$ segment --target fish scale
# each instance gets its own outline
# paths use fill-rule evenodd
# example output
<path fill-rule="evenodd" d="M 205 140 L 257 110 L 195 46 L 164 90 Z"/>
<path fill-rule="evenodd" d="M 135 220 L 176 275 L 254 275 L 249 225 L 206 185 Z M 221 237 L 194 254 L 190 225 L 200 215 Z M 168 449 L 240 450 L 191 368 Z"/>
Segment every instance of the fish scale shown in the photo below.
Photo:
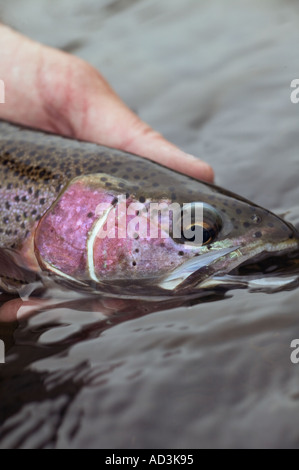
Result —
<path fill-rule="evenodd" d="M 73 283 L 76 288 L 83 285 L 92 291 L 123 293 L 129 296 L 139 295 L 143 292 L 160 295 L 167 293 L 176 294 L 182 290 L 191 292 L 216 274 L 228 272 L 254 256 L 269 256 L 275 253 L 288 252 L 298 248 L 298 234 L 292 226 L 270 212 L 243 198 L 221 188 L 175 172 L 149 160 L 122 151 L 25 128 L 0 120 L 0 188 L 1 206 L 0 229 L 0 250 L 3 261 L 0 271 L 2 289 L 15 291 L 20 284 L 32 281 L 31 271 L 51 273 L 61 282 Z M 204 209 L 203 225 L 207 231 L 206 242 L 199 246 L 186 240 L 169 237 L 165 239 L 141 236 L 132 241 L 128 237 L 123 239 L 101 239 L 99 231 L 103 230 L 101 219 L 96 212 L 96 204 L 109 201 L 119 211 L 121 197 L 125 198 L 127 206 L 133 203 L 143 203 L 148 207 L 150 203 L 175 203 L 192 207 L 201 204 Z M 206 263 L 196 262 L 202 255 Z M 127 219 L 122 219 L 124 224 L 130 223 Z"/>

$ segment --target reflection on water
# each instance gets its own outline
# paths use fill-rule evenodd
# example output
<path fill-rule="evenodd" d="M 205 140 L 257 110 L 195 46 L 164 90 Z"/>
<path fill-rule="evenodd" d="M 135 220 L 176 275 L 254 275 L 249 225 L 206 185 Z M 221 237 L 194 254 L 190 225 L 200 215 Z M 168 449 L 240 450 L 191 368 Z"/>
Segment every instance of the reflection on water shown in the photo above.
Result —
<path fill-rule="evenodd" d="M 288 345 L 289 326 L 294 324 L 293 312 L 282 316 L 280 307 L 283 297 L 276 298 L 274 292 L 283 276 L 279 275 L 272 287 L 272 294 L 260 294 L 251 300 L 249 290 L 226 292 L 228 288 L 221 287 L 192 299 L 175 298 L 158 302 L 90 297 L 68 293 L 69 299 L 65 301 L 66 292 L 57 290 L 44 293 L 43 298 L 33 297 L 26 300 L 4 296 L 0 306 L 0 332 L 6 346 L 6 364 L 2 366 L 0 386 L 0 413 L 1 433 L 0 448 L 129 447 L 195 447 L 197 432 L 210 434 L 210 427 L 219 426 L 218 414 L 213 413 L 214 408 L 238 404 L 240 399 L 243 408 L 256 392 L 255 387 L 263 394 L 265 386 L 270 394 L 278 392 L 273 382 L 278 344 L 286 351 L 278 360 L 290 367 Z M 258 284 L 250 289 L 269 291 L 269 285 Z M 114 420 L 122 424 L 111 440 Z M 155 433 L 160 431 L 166 429 L 165 437 L 156 440 Z M 236 431 L 240 425 L 237 405 L 235 421 Z M 263 336 L 271 333 L 275 341 L 263 340 Z M 203 435 L 203 446 L 213 446 Z M 263 365 L 262 371 L 256 371 L 257 361 Z M 218 436 L 218 445 L 223 443 L 224 434 Z M 247 363 L 249 379 L 241 361 Z M 248 353 L 255 358 L 253 363 L 248 362 Z M 180 431 L 181 424 L 186 431 L 182 439 Z M 241 276 L 231 276 L 235 283 Z M 286 289 L 283 281 L 278 290 Z M 279 310 L 272 313 L 272 305 Z M 291 282 L 287 288 L 296 288 Z M 293 299 L 298 300 L 298 290 Z M 265 302 L 263 296 L 267 296 L 269 300 Z M 291 271 L 288 280 L 295 273 Z M 264 308 L 268 302 L 271 308 Z M 227 381 L 225 389 L 222 380 Z"/>
<path fill-rule="evenodd" d="M 248 268 L 241 274 L 251 280 L 250 289 L 232 289 L 241 280 L 233 277 L 230 290 L 183 302 L 177 300 L 161 303 L 75 297 L 67 300 L 58 291 L 39 299 L 23 300 L 1 296 L 0 336 L 6 343 L 6 364 L 0 366 L 0 448 L 51 448 L 101 447 L 105 448 L 298 447 L 299 392 L 298 367 L 290 362 L 291 341 L 299 337 L 297 267 L 269 270 L 264 265 L 255 285 L 256 276 Z M 217 183 L 278 213 L 287 213 L 286 218 L 298 226 L 299 216 L 298 105 L 290 103 L 290 82 L 298 77 L 299 59 L 296 47 L 299 37 L 297 3 L 277 0 L 273 9 L 269 2 L 227 0 L 210 2 L 145 0 L 121 2 L 104 0 L 48 2 L 31 0 L 23 4 L 14 0 L 2 5 L 3 16 L 22 31 L 35 38 L 77 53 L 98 67 L 130 106 L 162 133 L 189 152 L 209 160 L 216 170 Z"/>
<path fill-rule="evenodd" d="M 94 355 L 95 350 L 101 346 L 101 336 L 108 330 L 130 320 L 142 317 L 150 313 L 177 308 L 182 305 L 186 308 L 198 303 L 200 299 L 186 300 L 172 300 L 156 302 L 89 297 L 81 298 L 74 293 L 75 299 L 66 301 L 62 299 L 63 292 L 48 292 L 45 298 L 32 298 L 25 300 L 4 296 L 0 306 L 0 333 L 6 345 L 6 365 L 2 367 L 0 397 L 1 448 L 12 447 L 52 447 L 56 445 L 56 435 L 63 421 L 63 417 L 71 403 L 87 387 L 100 387 L 108 382 L 110 373 L 126 365 L 126 361 L 121 355 L 110 362 L 101 359 L 101 355 Z M 51 410 L 51 419 L 44 427 L 45 415 L 40 416 L 32 414 L 34 407 L 41 403 L 46 416 Z M 128 375 L 128 380 L 136 378 L 142 373 L 140 371 Z M 74 426 L 77 432 L 80 426 L 81 411 Z M 223 298 L 224 294 L 213 293 L 213 300 Z M 212 293 L 207 293 L 203 301 L 209 302 Z M 76 350 L 82 346 L 83 350 L 77 357 Z M 173 355 L 172 351 L 164 353 L 169 357 Z M 145 331 L 151 331 L 154 327 L 147 327 Z M 52 417 L 53 407 L 57 416 Z M 69 437 L 75 437 L 73 429 Z M 24 423 L 28 417 L 29 425 Z"/>

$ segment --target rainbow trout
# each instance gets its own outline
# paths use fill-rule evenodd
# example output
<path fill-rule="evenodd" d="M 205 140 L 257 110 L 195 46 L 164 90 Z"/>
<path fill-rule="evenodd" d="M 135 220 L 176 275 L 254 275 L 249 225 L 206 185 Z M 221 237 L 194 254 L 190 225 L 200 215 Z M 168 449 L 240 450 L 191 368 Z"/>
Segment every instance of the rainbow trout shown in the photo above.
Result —
<path fill-rule="evenodd" d="M 85 143 L 0 122 L 0 185 L 1 207 L 0 230 L 0 288 L 8 292 L 19 292 L 22 286 L 40 279 L 51 279 L 74 289 L 124 297 L 167 296 L 193 293 L 206 286 L 214 277 L 228 273 L 246 262 L 279 254 L 284 254 L 298 249 L 299 237 L 294 227 L 267 210 L 216 186 L 198 181 L 135 155 L 89 143 Z"/>

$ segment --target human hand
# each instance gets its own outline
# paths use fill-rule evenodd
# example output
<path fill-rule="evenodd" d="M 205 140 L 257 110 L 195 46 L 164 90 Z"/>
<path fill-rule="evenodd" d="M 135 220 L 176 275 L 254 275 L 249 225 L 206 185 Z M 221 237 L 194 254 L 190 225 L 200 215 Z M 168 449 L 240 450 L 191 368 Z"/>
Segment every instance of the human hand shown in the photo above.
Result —
<path fill-rule="evenodd" d="M 124 104 L 97 70 L 79 58 L 37 43 L 3 25 L 0 25 L 0 78 L 5 82 L 6 102 L 0 105 L 0 118 L 17 123 L 74 138 L 116 148 L 143 156 L 175 170 L 209 182 L 213 181 L 213 170 L 208 164 L 199 159 L 185 153 L 169 142 L 145 123 Z"/>

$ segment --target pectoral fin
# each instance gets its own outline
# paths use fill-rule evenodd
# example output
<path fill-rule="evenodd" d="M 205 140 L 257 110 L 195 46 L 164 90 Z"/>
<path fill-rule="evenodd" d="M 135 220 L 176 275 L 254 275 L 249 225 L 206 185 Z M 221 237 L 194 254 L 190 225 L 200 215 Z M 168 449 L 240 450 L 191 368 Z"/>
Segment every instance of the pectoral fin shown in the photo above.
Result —
<path fill-rule="evenodd" d="M 23 267 L 22 267 L 18 261 L 17 256 L 14 252 L 4 249 L 0 249 L 0 290 L 11 293 L 19 293 L 22 288 L 30 284 L 38 282 L 40 278 L 38 274 Z"/>

